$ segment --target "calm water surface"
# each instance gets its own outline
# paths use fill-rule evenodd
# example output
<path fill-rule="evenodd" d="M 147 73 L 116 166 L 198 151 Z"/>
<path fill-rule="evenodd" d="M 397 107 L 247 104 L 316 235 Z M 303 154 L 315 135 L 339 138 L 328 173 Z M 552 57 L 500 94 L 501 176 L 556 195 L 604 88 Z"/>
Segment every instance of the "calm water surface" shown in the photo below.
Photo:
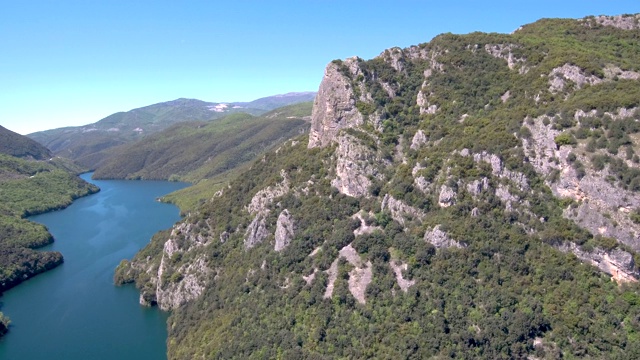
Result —
<path fill-rule="evenodd" d="M 2 310 L 12 321 L 10 332 L 0 340 L 0 359 L 166 359 L 166 315 L 155 308 L 144 308 L 137 303 L 139 295 L 134 286 L 114 287 L 113 282 L 114 269 L 122 259 L 129 259 L 141 248 L 146 245 L 155 232 L 168 228 L 180 219 L 178 207 L 154 201 L 158 197 L 187 186 L 189 184 L 154 181 L 90 181 L 91 174 L 85 174 L 81 177 L 101 187 L 100 193 L 77 200 L 64 210 L 31 217 L 30 220 L 46 225 L 55 238 L 55 242 L 43 250 L 57 250 L 63 254 L 65 261 L 63 265 L 33 278 L 4 294 L 0 299 Z"/>

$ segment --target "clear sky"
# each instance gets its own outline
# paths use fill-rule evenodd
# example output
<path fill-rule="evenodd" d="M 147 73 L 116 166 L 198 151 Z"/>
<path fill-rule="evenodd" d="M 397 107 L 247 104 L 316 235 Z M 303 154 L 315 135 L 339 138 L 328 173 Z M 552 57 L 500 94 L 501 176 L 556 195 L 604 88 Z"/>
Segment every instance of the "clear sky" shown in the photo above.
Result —
<path fill-rule="evenodd" d="M 95 122 L 113 113 L 183 97 L 215 102 L 232 101 L 247 101 L 266 96 L 295 91 L 317 91 L 325 65 L 333 59 L 357 56 L 368 59 L 393 46 L 403 47 L 426 42 L 442 32 L 465 33 L 474 31 L 493 32 L 511 32 L 520 26 L 544 17 L 583 17 L 588 15 L 632 13 L 640 12 L 640 0 L 594 0 L 426 1 L 387 0 L 383 1 L 319 0 L 276 1 L 118 0 L 0 0 L 0 125 L 22 134 L 65 126 L 76 126 Z"/>

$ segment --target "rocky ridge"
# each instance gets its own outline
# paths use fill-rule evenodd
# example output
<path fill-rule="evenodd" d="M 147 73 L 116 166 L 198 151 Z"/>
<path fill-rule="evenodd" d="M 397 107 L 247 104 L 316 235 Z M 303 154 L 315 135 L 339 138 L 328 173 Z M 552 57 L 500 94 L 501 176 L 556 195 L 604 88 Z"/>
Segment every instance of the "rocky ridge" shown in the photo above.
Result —
<path fill-rule="evenodd" d="M 512 34 L 441 35 L 427 44 L 387 50 L 371 61 L 354 58 L 329 63 L 314 104 L 310 134 L 286 144 L 255 163 L 248 173 L 179 224 L 163 242 L 163 256 L 134 259 L 128 269 L 151 269 L 158 260 L 161 271 L 146 271 L 150 278 L 137 277 L 138 287 L 153 289 L 158 304 L 177 309 L 176 324 L 205 306 L 220 316 L 235 311 L 233 320 L 218 324 L 231 332 L 237 328 L 227 323 L 242 322 L 238 309 L 268 298 L 270 304 L 285 299 L 269 311 L 293 314 L 287 321 L 292 333 L 309 335 L 300 329 L 319 329 L 310 342 L 320 347 L 325 338 L 340 342 L 333 330 L 358 323 L 331 323 L 346 306 L 352 318 L 367 324 L 396 303 L 395 311 L 424 307 L 427 311 L 404 316 L 407 322 L 426 320 L 418 329 L 436 326 L 441 334 L 455 330 L 486 350 L 503 335 L 487 330 L 493 320 L 502 325 L 517 317 L 529 326 L 518 340 L 505 340 L 509 346 L 522 345 L 505 357 L 522 357 L 554 349 L 581 354 L 577 346 L 592 346 L 576 332 L 563 333 L 564 320 L 582 316 L 582 310 L 566 315 L 565 303 L 590 305 L 576 297 L 633 289 L 638 278 L 638 223 L 640 204 L 637 185 L 638 114 L 635 94 L 639 69 L 629 61 L 590 61 L 601 51 L 610 51 L 604 43 L 592 44 L 583 39 L 613 32 L 624 39 L 625 31 L 637 31 L 629 17 L 561 21 L 528 25 Z M 590 57 L 531 45 L 551 24 L 558 27 L 555 42 L 583 41 Z M 332 327 L 305 322 L 330 305 L 335 312 L 324 318 Z M 199 328 L 169 335 L 197 342 L 205 334 Z M 494 293 L 526 285 L 491 304 Z M 593 289 L 586 295 L 575 279 L 585 279 Z M 600 316 L 602 308 L 589 308 L 594 318 Z M 179 239 L 176 231 L 181 225 L 187 236 Z M 424 356 L 443 355 L 439 347 Z M 589 347 L 590 354 L 597 357 L 604 353 Z M 558 303 L 554 295 L 560 293 L 567 298 Z M 526 318 L 519 306 L 537 318 Z M 173 282 L 158 287 L 163 277 Z M 419 347 L 434 349 L 418 339 Z M 465 314 L 451 315 L 466 308 Z"/>

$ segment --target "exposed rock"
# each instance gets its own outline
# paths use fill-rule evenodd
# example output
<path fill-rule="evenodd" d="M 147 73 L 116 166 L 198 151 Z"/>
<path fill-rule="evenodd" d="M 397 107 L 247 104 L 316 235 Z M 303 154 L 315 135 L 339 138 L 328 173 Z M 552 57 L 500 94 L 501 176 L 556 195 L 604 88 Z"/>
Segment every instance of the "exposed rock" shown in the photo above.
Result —
<path fill-rule="evenodd" d="M 503 103 L 505 103 L 511 96 L 510 91 L 507 91 L 500 97 Z"/>
<path fill-rule="evenodd" d="M 416 102 L 417 104 L 420 108 L 420 114 L 434 114 L 438 111 L 438 106 L 435 104 L 431 104 L 428 99 L 428 95 L 426 95 L 424 91 L 424 86 L 426 85 L 423 85 L 423 89 L 420 90 L 417 95 Z"/>
<path fill-rule="evenodd" d="M 174 278 L 172 276 L 169 281 L 157 281 L 155 292 L 155 301 L 162 310 L 172 310 L 200 296 L 205 287 L 205 280 L 206 276 L 210 271 L 207 266 L 203 255 L 199 257 L 177 269 L 173 270 L 174 274 L 177 273 L 181 275 L 177 277 L 178 281 L 170 281 Z M 163 279 L 164 271 L 169 270 L 168 259 L 163 255 L 158 273 L 158 279 Z M 146 300 L 141 293 L 141 303 Z"/>
<path fill-rule="evenodd" d="M 225 231 L 224 230 L 221 234 L 220 232 L 220 242 L 222 243 L 227 241 L 228 239 L 229 241 L 229 233 Z"/>
<path fill-rule="evenodd" d="M 624 30 L 633 30 L 640 29 L 640 14 L 634 15 L 625 15 L 609 16 L 601 15 L 594 18 L 596 23 L 605 26 L 609 26 Z"/>
<path fill-rule="evenodd" d="M 471 215 L 472 217 L 476 217 L 479 216 L 479 209 L 476 207 L 474 207 L 471 211 Z"/>
<path fill-rule="evenodd" d="M 391 213 L 391 217 L 400 224 L 404 226 L 405 224 L 405 219 L 416 219 L 420 221 L 425 217 L 424 212 L 406 204 L 403 201 L 395 199 L 392 195 L 386 194 L 383 199 L 381 206 L 382 211 L 387 210 Z"/>
<path fill-rule="evenodd" d="M 438 200 L 439 202 L 439 206 L 442 207 L 448 207 L 454 204 L 455 204 L 456 197 L 457 195 L 455 191 L 450 187 L 444 184 L 443 184 L 440 191 Z"/>
<path fill-rule="evenodd" d="M 601 82 L 603 80 L 594 75 L 587 76 L 582 69 L 574 65 L 569 64 L 565 64 L 561 67 L 557 67 L 552 70 L 549 75 L 549 92 L 556 93 L 563 90 L 566 84 L 565 80 L 569 80 L 576 84 L 576 87 L 579 89 L 585 84 L 593 85 Z"/>
<path fill-rule="evenodd" d="M 282 196 L 288 193 L 290 189 L 289 179 L 285 171 L 283 169 L 280 174 L 283 180 L 279 183 L 274 186 L 270 186 L 257 192 L 253 197 L 250 203 L 247 207 L 248 212 L 252 214 L 265 211 L 275 198 Z"/>
<path fill-rule="evenodd" d="M 583 197 L 588 197 L 589 201 L 583 201 L 574 209 L 568 208 L 563 211 L 563 216 L 574 221 L 582 227 L 588 230 L 595 235 L 601 235 L 614 238 L 629 246 L 636 251 L 640 251 L 640 231 L 638 231 L 638 226 L 629 219 L 628 214 L 623 211 L 610 211 L 611 205 L 602 201 L 592 200 L 591 191 L 588 196 L 583 193 Z"/>
<path fill-rule="evenodd" d="M 372 279 L 372 265 L 369 260 L 365 265 L 350 243 L 339 251 L 339 255 L 333 262 L 330 267 L 326 272 L 328 273 L 328 281 L 326 290 L 323 298 L 331 298 L 333 294 L 333 290 L 338 273 L 338 262 L 341 257 L 346 259 L 354 268 L 349 273 L 349 278 L 348 282 L 350 291 L 356 300 L 362 304 L 366 303 L 365 292 L 366 292 L 366 288 Z"/>
<path fill-rule="evenodd" d="M 547 175 L 552 171 L 558 169 L 558 165 L 551 160 L 558 156 L 558 150 L 554 140 L 560 131 L 553 129 L 550 116 L 541 116 L 531 120 L 526 120 L 523 125 L 529 128 L 532 136 L 528 139 L 523 139 L 523 146 L 526 154 L 533 154 L 536 156 L 529 156 L 529 161 L 538 172 Z M 544 125 L 546 121 L 548 124 Z"/>
<path fill-rule="evenodd" d="M 424 239 L 425 241 L 430 243 L 438 249 L 445 248 L 455 247 L 460 248 L 465 247 L 460 243 L 456 241 L 451 239 L 445 232 L 440 229 L 440 225 L 436 225 L 434 228 L 425 232 Z"/>
<path fill-rule="evenodd" d="M 484 177 L 481 179 L 477 179 L 467 184 L 467 191 L 473 195 L 474 197 L 479 195 L 482 192 L 488 189 L 489 189 L 489 182 L 488 178 Z"/>
<path fill-rule="evenodd" d="M 418 130 L 415 134 L 412 139 L 412 142 L 410 146 L 410 149 L 415 150 L 419 149 L 421 145 L 425 144 L 428 140 L 425 134 L 422 130 Z"/>
<path fill-rule="evenodd" d="M 295 234 L 294 224 L 293 219 L 287 209 L 284 209 L 280 214 L 277 221 L 275 235 L 275 251 L 280 251 L 287 247 L 293 238 Z"/>
<path fill-rule="evenodd" d="M 201 246 L 206 245 L 208 241 L 208 237 L 203 236 L 196 228 L 195 224 L 187 223 L 179 223 L 172 228 L 170 239 L 167 243 L 172 246 L 178 246 L 170 244 L 176 244 L 171 239 L 175 239 L 175 237 L 180 236 L 184 237 L 189 247 L 194 246 Z"/>
<path fill-rule="evenodd" d="M 430 182 L 426 180 L 423 176 L 419 176 L 414 179 L 414 185 L 421 191 L 425 194 L 429 192 L 429 187 L 431 184 Z"/>
<path fill-rule="evenodd" d="M 632 209 L 640 207 L 640 197 L 637 193 L 625 190 L 607 181 L 606 178 L 609 174 L 607 169 L 597 172 L 589 166 L 585 167 L 585 175 L 579 179 L 574 169 L 567 161 L 567 155 L 573 150 L 569 145 L 562 146 L 558 149 L 553 139 L 560 132 L 552 129 L 552 124 L 544 125 L 544 119 L 550 119 L 544 116 L 534 119 L 531 123 L 525 120 L 525 124 L 530 130 L 532 135 L 530 139 L 523 139 L 524 152 L 536 154 L 529 159 L 535 170 L 544 176 L 548 176 L 553 171 L 557 171 L 559 175 L 557 181 L 547 183 L 556 197 L 571 198 L 577 202 L 577 207 L 570 209 L 565 209 L 563 213 L 564 217 L 569 218 L 595 235 L 613 237 L 631 247 L 636 251 L 640 251 L 640 227 L 629 219 L 629 214 L 619 209 Z M 596 116 L 593 112 L 576 111 L 574 118 L 580 119 L 587 116 Z M 635 113 L 624 109 L 620 109 L 612 116 L 623 116 Z M 578 160 L 586 164 L 591 162 L 578 152 L 573 151 Z"/>
<path fill-rule="evenodd" d="M 265 212 L 259 212 L 254 218 L 248 227 L 245 234 L 244 245 L 245 249 L 249 249 L 262 242 L 269 234 L 266 228 Z"/>
<path fill-rule="evenodd" d="M 486 52 L 495 57 L 506 60 L 508 65 L 509 69 L 514 70 L 518 65 L 520 66 L 519 73 L 523 74 L 527 73 L 529 69 L 525 64 L 526 62 L 524 58 L 514 56 L 512 50 L 519 47 L 518 45 L 514 44 L 486 44 L 484 48 Z"/>
<path fill-rule="evenodd" d="M 619 68 L 615 66 L 610 65 L 604 68 L 605 78 L 609 79 L 620 78 L 618 79 L 636 80 L 640 79 L 640 73 L 633 71 L 626 71 Z"/>
<path fill-rule="evenodd" d="M 581 260 L 592 264 L 597 267 L 602 271 L 612 276 L 612 280 L 619 283 L 628 282 L 637 282 L 640 275 L 636 268 L 632 254 L 618 248 L 608 252 L 600 248 L 597 248 L 590 252 L 584 251 L 577 245 L 568 241 L 557 248 L 564 252 L 571 252 Z"/>
<path fill-rule="evenodd" d="M 311 284 L 315 278 L 316 274 L 318 271 L 318 269 L 316 268 L 314 268 L 314 271 L 310 274 L 306 276 L 302 276 L 303 280 L 308 284 L 306 285 L 311 285 Z"/>
<path fill-rule="evenodd" d="M 322 246 L 319 246 L 313 250 L 308 256 L 310 257 L 314 257 L 316 255 L 321 251 L 322 251 Z"/>
<path fill-rule="evenodd" d="M 392 86 L 388 83 L 384 82 L 382 82 L 380 83 L 382 87 L 387 93 L 390 98 L 394 98 L 396 95 L 396 93 Z"/>
<path fill-rule="evenodd" d="M 501 159 L 497 155 L 488 153 L 484 151 L 481 153 L 473 155 L 474 161 L 477 162 L 483 161 L 489 163 L 492 168 L 492 174 L 500 178 L 508 179 L 516 184 L 522 190 L 527 190 L 529 187 L 528 181 L 526 176 L 519 172 L 509 170 L 504 167 Z"/>
<path fill-rule="evenodd" d="M 351 80 L 340 71 L 340 65 L 332 62 L 326 66 L 324 77 L 320 85 L 314 104 L 312 112 L 312 121 L 309 136 L 309 148 L 326 146 L 335 138 L 339 130 L 343 128 L 358 126 L 364 124 L 364 119 L 362 115 L 355 106 L 355 98 L 353 90 L 351 86 Z M 343 62 L 344 68 L 349 69 L 351 76 L 355 78 L 359 73 L 357 66 L 358 58 L 350 58 Z"/>
<path fill-rule="evenodd" d="M 402 272 L 407 270 L 409 264 L 401 263 L 394 259 L 392 259 L 389 264 L 392 269 L 395 273 L 397 282 L 402 291 L 407 292 L 409 287 L 413 286 L 415 284 L 415 280 L 409 280 L 404 278 Z"/>
<path fill-rule="evenodd" d="M 403 50 L 397 46 L 393 48 L 387 49 L 381 53 L 378 57 L 384 59 L 392 67 L 399 72 L 403 72 L 404 70 L 406 59 L 405 61 Z"/>
<path fill-rule="evenodd" d="M 360 220 L 360 226 L 352 232 L 356 236 L 373 233 L 373 232 L 378 230 L 382 230 L 383 229 L 379 226 L 371 226 L 367 225 L 361 213 L 364 211 L 361 211 L 352 216 L 352 218 L 356 218 Z"/>
<path fill-rule="evenodd" d="M 336 168 L 336 178 L 332 180 L 331 185 L 335 187 L 342 193 L 346 195 L 356 197 L 368 195 L 368 190 L 371 184 L 370 176 L 381 178 L 382 176 L 375 165 L 379 162 L 374 152 L 366 146 L 362 145 L 359 140 L 352 136 L 347 134 L 342 134 L 337 138 L 338 146 L 336 150 L 337 163 Z"/>
<path fill-rule="evenodd" d="M 266 217 L 270 212 L 268 207 L 272 204 L 275 199 L 284 195 L 290 191 L 290 186 L 288 177 L 285 171 L 281 170 L 280 174 L 283 180 L 274 186 L 270 186 L 257 192 L 253 197 L 251 201 L 247 206 L 247 211 L 252 214 L 255 214 L 254 218 L 247 228 L 245 233 L 244 244 L 245 249 L 249 249 L 262 242 L 269 234 L 266 228 Z"/>
<path fill-rule="evenodd" d="M 513 209 L 512 203 L 518 203 L 520 199 L 516 197 L 510 193 L 508 187 L 502 184 L 499 184 L 495 192 L 496 196 L 505 204 L 505 207 L 507 211 L 512 211 Z"/>

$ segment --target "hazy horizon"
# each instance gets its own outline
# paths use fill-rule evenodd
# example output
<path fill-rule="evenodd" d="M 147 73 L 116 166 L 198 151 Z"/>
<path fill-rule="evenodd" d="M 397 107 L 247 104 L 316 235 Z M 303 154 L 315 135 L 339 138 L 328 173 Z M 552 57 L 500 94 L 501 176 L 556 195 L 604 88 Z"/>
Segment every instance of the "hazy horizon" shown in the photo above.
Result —
<path fill-rule="evenodd" d="M 186 4 L 166 1 L 108 2 L 66 1 L 62 3 L 37 0 L 29 2 L 8 2 L 0 15 L 0 81 L 0 125 L 23 135 L 49 129 L 90 124 L 114 113 L 180 98 L 192 98 L 210 102 L 247 102 L 263 97 L 291 92 L 317 91 L 327 62 L 354 56 L 369 59 L 394 46 L 405 47 L 429 41 L 438 34 L 449 32 L 462 34 L 475 31 L 509 33 L 521 26 L 546 17 L 579 18 L 590 15 L 633 13 L 640 12 L 640 2 L 628 0 L 612 2 L 584 1 L 538 1 L 529 3 L 493 1 L 489 5 L 468 0 L 451 3 L 421 1 L 367 2 L 288 1 L 227 3 L 197 1 Z"/>

